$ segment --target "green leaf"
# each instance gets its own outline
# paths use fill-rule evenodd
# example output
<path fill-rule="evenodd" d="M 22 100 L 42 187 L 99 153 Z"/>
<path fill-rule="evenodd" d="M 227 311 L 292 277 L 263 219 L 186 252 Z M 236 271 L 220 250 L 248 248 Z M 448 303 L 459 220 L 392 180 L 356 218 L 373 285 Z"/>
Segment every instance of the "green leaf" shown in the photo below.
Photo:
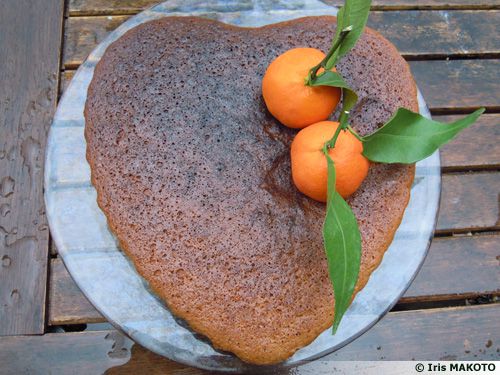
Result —
<path fill-rule="evenodd" d="M 442 123 L 428 119 L 419 114 L 415 113 L 400 107 L 393 117 L 383 126 L 373 133 L 362 138 L 363 144 L 363 154 L 369 159 L 375 162 L 390 163 L 413 163 L 423 159 L 434 153 L 438 148 L 452 139 L 462 130 L 474 123 L 477 119 L 486 109 L 480 108 L 473 113 L 459 120 L 449 124 Z"/>
<path fill-rule="evenodd" d="M 328 154 L 326 146 L 325 145 L 324 152 L 327 159 L 328 177 L 327 202 L 326 215 L 323 227 L 323 232 L 324 246 L 327 258 L 329 275 L 333 285 L 335 300 L 335 312 L 333 326 L 333 333 L 335 333 L 343 316 L 350 304 L 359 273 L 361 253 L 361 237 L 356 219 L 350 207 L 335 189 L 335 183 L 336 179 L 334 162 Z"/>
<path fill-rule="evenodd" d="M 356 103 L 358 99 L 357 95 L 347 84 L 339 73 L 331 71 L 326 71 L 318 76 L 311 82 L 311 86 L 328 86 L 337 87 L 342 89 L 343 105 L 340 117 L 340 124 L 344 129 L 347 125 L 348 113 Z"/>
<path fill-rule="evenodd" d="M 337 14 L 337 27 L 335 36 L 332 42 L 334 46 L 340 36 L 340 32 L 347 27 L 352 26 L 352 29 L 330 59 L 326 62 L 326 69 L 328 70 L 335 66 L 339 59 L 346 54 L 352 49 L 363 32 L 365 25 L 366 25 L 371 4 L 371 0 L 346 0 L 344 6 L 340 8 Z"/>

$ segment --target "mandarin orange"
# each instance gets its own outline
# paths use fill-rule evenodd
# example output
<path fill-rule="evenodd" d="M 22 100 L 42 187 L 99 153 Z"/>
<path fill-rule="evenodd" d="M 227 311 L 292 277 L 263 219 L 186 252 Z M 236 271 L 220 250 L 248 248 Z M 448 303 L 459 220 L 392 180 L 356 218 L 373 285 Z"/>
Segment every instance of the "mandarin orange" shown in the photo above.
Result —
<path fill-rule="evenodd" d="M 268 67 L 262 80 L 262 91 L 265 103 L 271 114 L 283 124 L 291 128 L 303 128 L 319 121 L 326 120 L 334 110 L 340 100 L 341 90 L 335 87 L 325 86 L 312 87 L 305 84 L 305 80 L 311 68 L 319 63 L 326 55 L 319 50 L 312 48 L 296 48 L 287 51 L 276 58 Z"/>
<path fill-rule="evenodd" d="M 299 191 L 317 201 L 326 202 L 327 196 L 327 181 L 328 175 L 326 158 L 323 152 L 323 145 L 332 138 L 339 124 L 338 122 L 328 121 L 323 121 L 311 125 L 298 132 L 291 145 L 291 164 L 293 181 Z M 356 191 L 368 174 L 369 162 L 362 154 L 363 148 L 362 142 L 349 132 L 342 130 L 338 137 L 334 148 L 329 149 L 329 155 L 334 160 L 336 175 L 336 190 L 342 197 L 346 198 Z"/>

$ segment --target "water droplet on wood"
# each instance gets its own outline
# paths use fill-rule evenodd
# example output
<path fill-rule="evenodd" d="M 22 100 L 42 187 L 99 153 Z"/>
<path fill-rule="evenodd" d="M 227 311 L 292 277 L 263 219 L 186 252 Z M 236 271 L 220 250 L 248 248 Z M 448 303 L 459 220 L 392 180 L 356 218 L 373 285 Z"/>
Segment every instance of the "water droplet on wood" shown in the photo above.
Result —
<path fill-rule="evenodd" d="M 31 177 L 33 177 L 32 175 L 35 170 L 39 170 L 41 167 L 39 161 L 39 156 L 41 148 L 40 144 L 30 136 L 23 141 L 21 145 L 21 155 L 23 159 L 23 165 L 26 166 Z"/>
<path fill-rule="evenodd" d="M 6 155 L 7 156 L 7 160 L 12 161 L 14 161 L 16 157 L 16 149 L 14 146 L 10 148 Z"/>
<path fill-rule="evenodd" d="M 14 193 L 15 181 L 9 176 L 5 177 L 0 180 L 0 195 L 3 197 L 7 197 Z"/>
<path fill-rule="evenodd" d="M 55 84 L 57 80 L 57 73 L 51 73 L 48 78 L 48 83 L 50 87 L 53 87 Z"/>
<path fill-rule="evenodd" d="M 12 300 L 12 303 L 16 303 L 18 302 L 20 298 L 20 294 L 18 290 L 17 289 L 13 289 L 10 296 Z"/>
<path fill-rule="evenodd" d="M 37 242 L 37 238 L 33 236 L 26 236 L 19 239 L 13 240 L 9 240 L 10 233 L 7 233 L 7 237 L 5 239 L 5 243 L 7 247 L 13 251 L 27 251 L 25 252 L 35 253 Z M 44 252 L 37 252 L 41 254 Z"/>
<path fill-rule="evenodd" d="M 0 206 L 0 217 L 5 217 L 10 213 L 11 209 L 9 204 L 3 204 L 1 205 Z"/>
<path fill-rule="evenodd" d="M 5 255 L 1 258 L 2 262 L 2 266 L 5 267 L 9 267 L 11 264 L 11 258 L 9 256 Z"/>
<path fill-rule="evenodd" d="M 106 335 L 105 340 L 112 340 L 111 350 L 106 354 L 111 358 L 127 358 L 129 354 L 129 351 L 125 342 L 125 338 L 121 334 L 114 332 Z"/>

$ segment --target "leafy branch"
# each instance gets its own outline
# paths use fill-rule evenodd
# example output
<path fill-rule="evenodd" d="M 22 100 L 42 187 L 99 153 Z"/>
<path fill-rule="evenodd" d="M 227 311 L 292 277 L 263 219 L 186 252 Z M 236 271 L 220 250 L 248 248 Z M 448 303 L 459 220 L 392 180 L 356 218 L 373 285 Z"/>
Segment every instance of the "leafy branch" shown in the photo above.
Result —
<path fill-rule="evenodd" d="M 333 286 L 335 301 L 335 312 L 333 326 L 333 333 L 335 333 L 343 316 L 350 304 L 359 273 L 361 253 L 361 237 L 356 219 L 350 207 L 335 189 L 336 176 L 334 162 L 330 156 L 328 150 L 333 148 L 341 131 L 351 130 L 348 121 L 349 113 L 358 100 L 358 96 L 347 84 L 339 73 L 332 71 L 338 60 L 352 48 L 361 35 L 366 24 L 370 7 L 371 0 L 346 0 L 345 6 L 339 9 L 337 17 L 337 30 L 330 50 L 319 64 L 311 68 L 305 81 L 308 86 L 330 86 L 340 88 L 342 92 L 342 108 L 339 120 L 340 124 L 332 138 L 324 144 L 323 152 L 327 160 L 328 177 L 327 188 L 327 204 L 323 232 L 324 247 L 328 264 L 329 276 Z M 318 75 L 318 71 L 323 67 L 323 72 Z"/>
<path fill-rule="evenodd" d="M 358 277 L 360 265 L 361 251 L 361 237 L 356 219 L 350 207 L 335 189 L 336 178 L 334 162 L 328 152 L 327 141 L 323 148 L 323 152 L 327 160 L 328 176 L 327 199 L 326 214 L 323 226 L 323 240 L 327 259 L 329 275 L 333 286 L 335 301 L 335 312 L 332 330 L 335 333 L 345 312 L 349 307 L 351 299 Z M 336 134 L 339 134 L 341 127 L 339 126 Z"/>
<path fill-rule="evenodd" d="M 433 153 L 441 146 L 452 139 L 462 130 L 474 123 L 483 112 L 483 107 L 468 116 L 450 124 L 445 124 L 431 120 L 401 107 L 386 124 L 373 133 L 361 138 L 348 123 L 350 110 L 357 104 L 358 95 L 349 87 L 340 74 L 332 70 L 340 59 L 352 49 L 364 30 L 368 17 L 371 0 L 346 0 L 344 7 L 340 8 L 337 17 L 337 30 L 330 50 L 320 63 L 311 68 L 304 82 L 310 86 L 333 86 L 341 89 L 343 105 L 339 118 L 340 123 L 331 139 L 324 144 L 323 149 L 328 169 L 326 214 L 323 229 L 324 247 L 327 259 L 329 276 L 333 286 L 335 301 L 335 313 L 332 332 L 335 333 L 343 316 L 350 304 L 359 273 L 361 253 L 361 237 L 356 218 L 349 206 L 335 189 L 336 177 L 334 162 L 328 153 L 334 147 L 341 131 L 349 131 L 363 143 L 363 155 L 372 162 L 391 163 L 414 163 L 427 157 Z"/>

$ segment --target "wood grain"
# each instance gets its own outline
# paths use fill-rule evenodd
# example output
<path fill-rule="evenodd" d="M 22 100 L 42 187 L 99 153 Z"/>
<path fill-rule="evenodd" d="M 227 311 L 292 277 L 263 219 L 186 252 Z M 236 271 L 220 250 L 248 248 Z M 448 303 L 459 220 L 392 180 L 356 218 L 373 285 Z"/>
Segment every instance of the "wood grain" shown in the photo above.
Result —
<path fill-rule="evenodd" d="M 500 169 L 500 144 L 498 141 L 500 138 L 500 114 L 483 114 L 475 124 L 461 132 L 456 138 L 449 143 L 441 147 L 441 160 L 442 170 L 447 172 L 454 171 L 476 170 L 483 169 Z M 435 120 L 448 123 L 456 120 L 462 116 L 434 116 Z"/>
<path fill-rule="evenodd" d="M 464 299 L 484 294 L 500 295 L 500 282 L 498 270 L 499 262 L 497 258 L 500 254 L 497 245 L 500 241 L 500 235 L 479 236 L 451 238 L 451 237 L 434 239 L 427 258 L 421 270 L 409 289 L 400 301 L 401 304 L 426 301 Z M 59 259 L 54 259 L 51 263 L 50 292 L 49 299 L 49 321 L 52 325 L 100 322 L 105 321 L 83 295 L 75 284 Z"/>
<path fill-rule="evenodd" d="M 437 233 L 447 233 L 451 232 L 460 233 L 477 230 L 496 230 L 500 229 L 500 213 L 499 209 L 500 199 L 500 172 L 491 172 L 489 173 L 479 173 L 457 174 L 444 175 L 442 181 L 442 192 L 437 227 Z"/>
<path fill-rule="evenodd" d="M 359 360 L 358 354 L 362 353 L 362 360 L 490 360 L 498 359 L 500 327 L 497 323 L 500 304 L 479 306 L 439 309 L 419 310 L 404 312 L 389 313 L 372 329 L 355 341 L 332 355 L 327 356 L 325 360 Z"/>
<path fill-rule="evenodd" d="M 55 325 L 74 324 L 103 322 L 105 320 L 90 303 L 83 294 L 73 280 L 66 269 L 61 259 L 56 258 L 51 260 L 50 267 L 50 273 L 48 307 L 48 321 L 50 325 Z"/>
<path fill-rule="evenodd" d="M 90 52 L 112 31 L 130 17 L 127 16 L 105 16 L 101 17 L 85 17 L 69 18 L 65 25 L 65 29 L 63 59 L 64 68 L 75 68 L 80 65 Z"/>
<path fill-rule="evenodd" d="M 60 93 L 59 93 L 61 96 L 69 85 L 71 81 L 71 80 L 76 72 L 75 70 L 66 70 L 60 73 L 60 75 L 61 84 L 60 85 Z"/>
<path fill-rule="evenodd" d="M 48 130 L 55 107 L 58 85 L 59 57 L 62 35 L 63 1 L 34 2 L 29 0 L 0 1 L 0 264 L 0 335 L 29 334 L 40 334 L 44 332 L 49 230 L 46 221 L 43 197 L 43 172 L 44 150 Z"/>
<path fill-rule="evenodd" d="M 471 298 L 487 294 L 500 295 L 500 275 L 499 270 L 500 262 L 499 258 L 500 254 L 500 235 L 485 235 L 456 237 L 434 238 L 427 257 L 415 280 L 405 294 L 401 302 L 406 303 L 425 301 L 449 300 Z"/>
<path fill-rule="evenodd" d="M 500 98 L 498 94 L 498 73 L 500 69 L 500 60 L 490 59 L 482 60 L 461 60 L 439 61 L 409 61 L 410 66 L 415 79 L 428 105 L 434 114 L 469 112 L 482 106 L 486 107 L 492 111 L 500 111 Z"/>
<path fill-rule="evenodd" d="M 450 9 L 496 9 L 500 8 L 500 4 L 495 0 L 472 1 L 466 0 L 422 0 L 418 1 L 412 0 L 372 0 L 372 10 L 416 10 L 420 9 L 424 10 L 435 9 L 443 10 Z M 89 15 L 134 14 L 159 2 L 158 0 L 69 0 L 69 13 L 71 16 L 80 15 Z M 324 2 L 331 5 L 339 6 L 343 4 L 343 0 L 325 0 Z M 239 1 L 243 3 L 249 3 L 249 1 Z"/>
<path fill-rule="evenodd" d="M 322 361 L 318 361 L 287 371 L 282 374 L 313 374 L 325 369 L 326 361 L 353 360 L 491 360 L 498 359 L 500 327 L 497 323 L 500 312 L 500 303 L 482 306 L 394 312 L 388 314 L 370 330 L 352 343 L 333 354 L 324 357 Z M 205 372 L 175 363 L 148 351 L 116 331 L 89 331 L 80 333 L 48 334 L 42 336 L 0 337 L 0 362 L 7 373 L 65 373 L 78 374 L 101 373 L 108 369 L 108 374 L 204 374 Z"/>
<path fill-rule="evenodd" d="M 500 54 L 500 38 L 495 38 L 490 36 L 500 34 L 500 11 L 396 11 L 392 12 L 374 12 L 370 14 L 369 25 L 379 31 L 396 45 L 402 55 L 409 59 L 421 59 L 427 57 L 443 57 L 457 55 L 463 56 L 492 55 Z M 98 17 L 75 17 L 69 18 L 66 27 L 65 45 L 63 60 L 66 68 L 76 68 L 84 59 L 107 34 L 129 18 L 128 16 L 100 16 Z"/>
<path fill-rule="evenodd" d="M 70 374 L 74 375 L 81 374 L 103 374 L 109 367 L 118 366 L 126 363 L 130 355 L 128 350 L 133 343 L 116 331 L 97 332 L 46 334 L 42 336 L 22 336 L 0 337 L 0 362 L 1 368 L 0 373 L 5 374 Z"/>
<path fill-rule="evenodd" d="M 369 18 L 368 25 L 378 31 L 392 42 L 406 59 L 443 58 L 455 56 L 480 56 L 495 55 L 500 52 L 500 38 L 494 38 L 490 36 L 500 34 L 500 11 L 399 11 L 385 12 L 371 12 Z"/>

